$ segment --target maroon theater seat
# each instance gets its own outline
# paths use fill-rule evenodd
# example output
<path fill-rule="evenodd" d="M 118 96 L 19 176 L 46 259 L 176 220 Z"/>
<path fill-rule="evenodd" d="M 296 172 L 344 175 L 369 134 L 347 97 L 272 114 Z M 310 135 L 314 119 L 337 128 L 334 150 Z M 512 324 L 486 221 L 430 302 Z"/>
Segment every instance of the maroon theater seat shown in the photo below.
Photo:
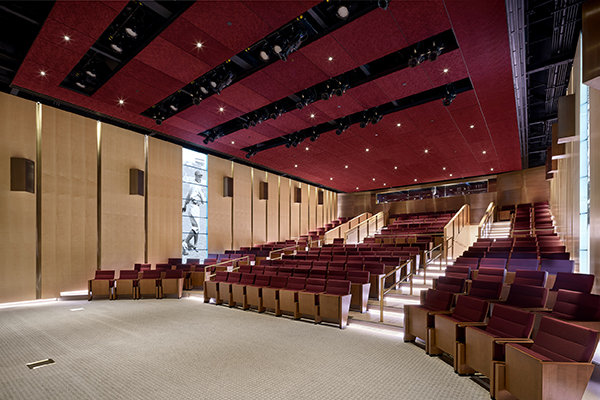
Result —
<path fill-rule="evenodd" d="M 270 276 L 278 275 L 278 273 L 279 267 L 273 266 L 266 266 L 264 270 L 264 274 L 267 275 L 272 275 Z"/>
<path fill-rule="evenodd" d="M 223 303 L 220 297 L 219 288 L 220 284 L 226 282 L 228 278 L 229 273 L 225 271 L 216 271 L 214 278 L 214 280 L 210 280 L 204 281 L 204 302 L 207 303 L 209 302 L 211 298 L 214 298 L 217 304 Z"/>
<path fill-rule="evenodd" d="M 503 268 L 485 267 L 481 267 L 477 272 L 475 279 L 481 281 L 481 280 L 497 282 L 498 281 L 504 283 L 505 276 L 507 271 Z"/>
<path fill-rule="evenodd" d="M 549 276 L 547 281 L 547 285 L 551 287 L 553 286 L 558 272 L 570 273 L 574 272 L 574 260 L 562 260 L 546 259 L 542 259 L 540 265 L 540 270 L 547 271 Z"/>
<path fill-rule="evenodd" d="M 496 305 L 493 310 L 492 315 L 486 327 L 467 327 L 465 333 L 465 343 L 457 345 L 457 364 L 459 368 L 458 373 L 471 373 L 478 372 L 490 378 L 490 385 L 492 394 L 495 386 L 493 362 L 504 361 L 504 345 L 509 341 L 520 341 L 527 340 L 532 332 L 534 320 L 534 314 L 511 307 L 500 305 Z"/>
<path fill-rule="evenodd" d="M 134 269 L 138 271 L 149 270 L 151 270 L 151 264 L 147 263 L 138 263 L 134 264 Z"/>
<path fill-rule="evenodd" d="M 150 270 L 141 272 L 141 277 L 139 283 L 139 294 L 140 298 L 148 297 L 151 296 L 158 299 L 160 295 L 161 277 L 161 270 Z"/>
<path fill-rule="evenodd" d="M 256 276 L 255 274 L 247 273 L 242 273 L 240 279 L 239 283 L 233 283 L 231 286 L 232 297 L 232 301 L 229 305 L 230 307 L 242 305 L 242 309 L 247 310 L 249 307 L 247 300 L 247 286 L 254 284 Z"/>
<path fill-rule="evenodd" d="M 503 285 L 501 281 L 496 281 L 474 280 L 468 293 L 469 297 L 474 297 L 485 300 L 496 300 L 500 299 L 501 294 Z"/>
<path fill-rule="evenodd" d="M 510 289 L 507 300 L 503 304 L 529 311 L 536 311 L 544 308 L 548 294 L 548 289 L 544 287 L 522 285 L 514 283 L 510 287 Z"/>
<path fill-rule="evenodd" d="M 465 288 L 465 279 L 449 277 L 445 276 L 438 277 L 437 285 L 435 289 L 438 290 L 451 293 L 462 293 Z"/>
<path fill-rule="evenodd" d="M 451 315 L 437 314 L 434 319 L 435 328 L 428 331 L 427 346 L 427 353 L 435 355 L 445 352 L 453 357 L 456 362 L 457 359 L 456 354 L 457 346 L 457 342 L 464 343 L 465 339 L 465 330 L 467 326 L 484 326 L 483 322 L 487 315 L 489 307 L 489 303 L 483 300 L 477 299 L 467 296 L 459 296 L 456 305 Z M 454 370 L 458 370 L 456 364 Z"/>
<path fill-rule="evenodd" d="M 458 278 L 465 279 L 469 279 L 471 268 L 468 266 L 453 265 L 455 266 L 450 266 L 446 267 L 445 274 L 446 277 Z"/>
<path fill-rule="evenodd" d="M 262 291 L 262 295 L 263 305 L 264 309 L 271 309 L 275 311 L 275 315 L 281 315 L 279 293 L 281 289 L 286 287 L 287 285 L 288 278 L 283 276 L 271 276 L 270 282 L 268 287 L 264 287 Z"/>
<path fill-rule="evenodd" d="M 342 281 L 338 280 L 327 280 L 325 292 L 318 295 L 318 301 L 317 314 L 315 321 L 318 323 L 322 321 L 335 322 L 342 330 L 347 324 L 350 304 L 351 302 L 351 282 L 347 280 Z"/>
<path fill-rule="evenodd" d="M 434 327 L 434 316 L 437 314 L 451 314 L 450 310 L 454 296 L 452 293 L 429 289 L 426 296 L 424 305 L 405 305 L 404 310 L 404 342 L 413 341 L 418 337 L 425 340 L 427 339 L 427 330 Z"/>
<path fill-rule="evenodd" d="M 114 295 L 113 290 L 114 292 L 115 280 L 114 282 L 115 270 L 96 270 L 94 279 L 88 280 L 88 300 L 92 300 L 94 296 L 98 297 L 102 297 L 106 296 L 107 298 L 112 299 Z"/>
<path fill-rule="evenodd" d="M 125 296 L 130 296 L 134 299 L 139 298 L 138 292 L 139 284 L 139 276 L 140 272 L 136 270 L 121 270 L 119 273 L 119 278 L 116 280 L 115 285 L 114 298 L 116 299 L 121 298 Z"/>
<path fill-rule="evenodd" d="M 582 398 L 594 369 L 591 361 L 599 340 L 599 332 L 550 318 L 543 318 L 537 335 L 532 343 L 513 343 L 506 346 L 506 359 L 504 364 L 499 364 L 496 370 L 496 391 L 490 394 L 497 396 L 505 389 L 514 396 L 521 399 L 541 400 L 554 399 L 578 399 Z"/>
<path fill-rule="evenodd" d="M 163 271 L 172 270 L 172 265 L 167 263 L 159 263 L 157 264 L 155 269 L 159 271 Z"/>
<path fill-rule="evenodd" d="M 485 267 L 502 268 L 506 268 L 507 260 L 503 258 L 484 258 L 480 260 L 479 268 Z"/>
<path fill-rule="evenodd" d="M 302 278 L 289 277 L 287 283 L 286 287 L 279 290 L 279 306 L 281 312 L 287 312 L 292 314 L 295 319 L 298 319 L 300 316 L 298 306 L 298 292 L 303 291 L 306 285 L 306 279 Z"/>
<path fill-rule="evenodd" d="M 545 287 L 546 282 L 547 278 L 547 273 L 548 272 L 544 271 L 517 270 L 515 274 L 514 280 L 513 284 L 533 286 L 541 287 Z"/>
<path fill-rule="evenodd" d="M 181 298 L 183 289 L 184 281 L 184 271 L 180 269 L 176 270 L 169 270 L 164 272 L 160 288 L 159 298 L 163 298 L 165 295 L 174 294 L 177 298 Z"/>
<path fill-rule="evenodd" d="M 319 314 L 320 294 L 324 294 L 327 281 L 324 279 L 310 278 L 306 280 L 306 285 L 303 291 L 298 292 L 298 309 L 299 317 L 307 316 L 312 319 L 317 323 L 319 322 L 318 318 Z"/>
<path fill-rule="evenodd" d="M 368 311 L 368 300 L 371 283 L 370 282 L 370 271 L 348 271 L 346 279 L 351 282 L 351 300 L 350 307 L 362 313 Z M 342 278 L 333 278 L 339 280 L 343 280 L 343 276 Z"/>
<path fill-rule="evenodd" d="M 264 312 L 265 308 L 263 304 L 263 288 L 270 286 L 271 276 L 267 275 L 256 275 L 254 283 L 246 286 L 246 299 L 248 308 L 252 307 L 256 307 L 259 312 Z"/>

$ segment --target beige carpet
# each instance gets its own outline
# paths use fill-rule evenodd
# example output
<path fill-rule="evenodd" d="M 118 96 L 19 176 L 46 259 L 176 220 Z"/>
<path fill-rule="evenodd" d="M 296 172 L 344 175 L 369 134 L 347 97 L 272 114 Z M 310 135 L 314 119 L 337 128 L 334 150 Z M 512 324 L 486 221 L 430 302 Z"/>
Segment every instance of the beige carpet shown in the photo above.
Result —
<path fill-rule="evenodd" d="M 344 330 L 333 327 L 227 308 L 185 298 L 180 300 L 63 301 L 44 305 L 0 310 L 0 399 L 325 399 L 489 399 L 489 393 L 468 378 L 457 377 L 449 366 L 439 359 L 429 357 L 415 345 L 402 343 L 401 329 L 389 328 L 380 332 L 365 322 L 352 324 Z M 54 359 L 56 364 L 31 370 L 25 364 L 48 358 Z"/>

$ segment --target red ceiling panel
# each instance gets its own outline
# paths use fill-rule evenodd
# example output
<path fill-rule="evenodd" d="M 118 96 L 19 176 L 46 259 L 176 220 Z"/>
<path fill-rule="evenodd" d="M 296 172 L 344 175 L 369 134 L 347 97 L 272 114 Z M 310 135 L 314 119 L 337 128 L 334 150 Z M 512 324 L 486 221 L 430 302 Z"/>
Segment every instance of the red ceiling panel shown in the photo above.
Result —
<path fill-rule="evenodd" d="M 300 1 L 269 1 L 247 0 L 243 3 L 268 24 L 275 31 L 287 23 L 298 17 L 309 9 Z"/>
<path fill-rule="evenodd" d="M 387 96 L 377 84 L 377 83 L 372 81 L 355 88 L 352 88 L 346 92 L 345 96 L 350 96 L 354 99 L 365 109 L 383 104 L 392 100 Z"/>
<path fill-rule="evenodd" d="M 332 33 L 337 40 L 359 65 L 365 64 L 399 49 L 406 47 L 407 43 L 395 20 L 389 11 L 385 11 L 381 9 L 377 9 L 348 24 Z"/>
<path fill-rule="evenodd" d="M 212 37 L 210 35 L 188 20 L 188 10 L 183 16 L 172 23 L 160 36 L 192 55 L 213 68 L 224 62 L 236 53 Z M 201 43 L 202 47 L 198 48 L 196 43 Z M 198 6 L 198 3 L 191 8 Z"/>
<path fill-rule="evenodd" d="M 129 1 L 125 0 L 106 0 L 100 2 L 115 10 L 118 12 L 122 12 L 120 11 L 126 6 Z"/>
<path fill-rule="evenodd" d="M 162 71 L 180 81 L 188 83 L 212 69 L 208 65 L 176 46 L 161 37 L 158 37 L 136 56 L 136 59 L 145 63 L 150 66 Z M 174 92 L 181 87 L 173 88 Z"/>
<path fill-rule="evenodd" d="M 99 1 L 79 1 L 75 2 L 69 1 L 57 1 L 53 7 L 49 17 L 86 35 L 96 39 L 101 35 L 127 3 L 125 2 L 117 2 L 112 7 Z"/>
<path fill-rule="evenodd" d="M 394 17 L 407 41 L 411 44 L 420 41 L 451 28 L 451 24 L 448 18 L 443 1 L 420 1 L 392 1 L 389 5 L 389 10 Z"/>
<path fill-rule="evenodd" d="M 246 113 L 271 103 L 271 101 L 252 90 L 241 84 L 236 84 L 223 90 L 219 96 L 218 94 L 218 99 Z"/>
<path fill-rule="evenodd" d="M 152 67 L 137 59 L 133 59 L 122 68 L 116 75 L 124 75 L 135 80 L 136 82 L 143 77 L 145 83 L 157 89 L 169 94 L 179 89 L 186 84 L 182 81 L 178 80 L 171 76 L 157 69 Z M 155 104 L 148 100 L 144 103 L 147 104 L 147 108 Z M 135 91 L 138 88 L 134 87 Z"/>
<path fill-rule="evenodd" d="M 206 32 L 210 32 L 211 36 L 229 48 L 236 54 L 259 40 L 273 31 L 271 27 L 241 1 L 202 1 L 194 4 L 185 14 L 185 18 Z"/>
<path fill-rule="evenodd" d="M 475 90 L 460 94 L 447 109 L 437 101 L 385 116 L 381 123 L 362 129 L 354 125 L 340 137 L 329 131 L 314 142 L 307 140 L 296 148 L 287 149 L 283 146 L 259 153 L 250 161 L 338 189 L 352 191 L 386 186 L 420 183 L 459 177 L 507 171 L 520 168 L 520 151 L 504 7 L 501 0 L 481 2 L 449 0 L 391 2 L 388 11 L 378 9 L 294 53 L 287 62 L 279 61 L 202 102 L 200 106 L 188 108 L 159 126 L 139 113 L 273 31 L 275 26 L 283 24 L 316 4 L 305 2 L 272 3 L 267 1 L 227 2 L 204 1 L 196 3 L 135 58 L 126 65 L 91 98 L 57 86 L 126 3 L 84 3 L 58 2 L 18 72 L 13 84 L 157 131 L 204 146 L 198 133 L 265 105 L 449 28 L 454 28 L 461 49 L 443 55 L 435 62 L 426 62 L 417 68 L 404 70 L 350 90 L 343 97 L 317 102 L 307 107 L 217 140 L 206 147 L 237 157 L 244 157 L 241 147 L 251 145 L 467 77 L 471 78 Z M 72 42 L 62 42 L 64 33 L 72 36 Z M 101 18 L 95 18 L 100 9 L 106 9 Z M 125 106 L 116 105 L 119 98 L 125 99 Z M 39 75 L 40 69 L 48 72 L 44 78 Z M 197 41 L 203 42 L 202 48 L 195 47 Z"/>
<path fill-rule="evenodd" d="M 326 74 L 330 77 L 332 77 L 351 70 L 360 66 L 336 40 L 332 35 L 328 35 L 308 45 L 300 50 L 305 56 Z"/>
<path fill-rule="evenodd" d="M 268 76 L 277 81 L 289 89 L 292 93 L 297 92 L 311 86 L 328 79 L 328 76 L 302 54 L 299 52 L 293 54 L 285 61 L 278 61 L 266 67 L 262 70 Z"/>
<path fill-rule="evenodd" d="M 290 90 L 280 83 L 270 77 L 261 70 L 238 82 L 240 83 L 273 102 L 282 99 L 290 94 Z"/>

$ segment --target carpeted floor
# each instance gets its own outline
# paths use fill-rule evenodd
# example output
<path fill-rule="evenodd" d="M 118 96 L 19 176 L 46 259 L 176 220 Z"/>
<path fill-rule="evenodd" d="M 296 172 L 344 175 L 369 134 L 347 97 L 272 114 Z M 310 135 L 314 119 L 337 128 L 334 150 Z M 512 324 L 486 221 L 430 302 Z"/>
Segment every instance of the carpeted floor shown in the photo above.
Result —
<path fill-rule="evenodd" d="M 489 399 L 489 393 L 470 379 L 456 376 L 452 368 L 439 359 L 429 357 L 415 345 L 403 343 L 401 329 L 372 329 L 367 322 L 350 324 L 344 331 L 334 327 L 303 322 L 203 303 L 192 298 L 178 300 L 65 301 L 41 305 L 0 310 L 0 399 L 333 399 Z M 31 370 L 25 364 L 52 357 L 55 364 Z"/>

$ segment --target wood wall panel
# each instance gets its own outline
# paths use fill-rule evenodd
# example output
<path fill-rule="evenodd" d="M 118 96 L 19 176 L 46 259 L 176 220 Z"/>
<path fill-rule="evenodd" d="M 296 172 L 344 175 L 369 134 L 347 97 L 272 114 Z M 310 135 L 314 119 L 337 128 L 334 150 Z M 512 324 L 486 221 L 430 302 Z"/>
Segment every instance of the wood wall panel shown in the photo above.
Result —
<path fill-rule="evenodd" d="M 182 247 L 182 206 L 183 202 L 182 183 L 182 147 L 153 138 L 148 139 L 148 194 L 148 262 L 153 264 L 165 262 L 172 257 L 181 257 Z"/>
<path fill-rule="evenodd" d="M 231 218 L 232 198 L 228 197 L 223 197 L 223 177 L 227 176 L 231 177 L 232 163 L 233 162 L 209 155 L 208 162 L 208 253 L 220 253 L 232 247 L 232 222 Z"/>
<path fill-rule="evenodd" d="M 282 177 L 280 179 L 280 241 L 282 241 L 291 238 L 290 217 L 290 185 L 291 179 Z"/>
<path fill-rule="evenodd" d="M 242 247 L 252 246 L 252 214 L 251 199 L 252 195 L 251 174 L 251 168 L 240 164 L 234 164 L 234 186 L 233 209 L 233 248 L 238 249 Z"/>
<path fill-rule="evenodd" d="M 144 261 L 145 239 L 144 213 L 145 201 L 143 196 L 129 194 L 129 171 L 133 168 L 140 170 L 145 170 L 144 136 L 137 133 L 106 124 L 102 124 L 101 131 L 102 138 L 101 149 L 101 268 L 114 270 L 131 269 L 134 263 Z"/>
<path fill-rule="evenodd" d="M 324 221 L 323 223 L 324 217 L 324 206 L 322 205 L 316 205 L 315 214 L 316 212 L 316 228 L 320 228 L 324 226 Z M 325 203 L 325 194 L 323 194 L 323 203 Z"/>
<path fill-rule="evenodd" d="M 300 234 L 300 216 L 301 208 L 300 203 L 295 203 L 295 191 L 299 186 L 299 182 L 291 180 L 291 184 L 290 211 L 290 238 L 298 238 Z"/>
<path fill-rule="evenodd" d="M 590 109 L 589 112 L 590 118 L 589 153 L 590 171 L 589 193 L 590 199 L 590 229 L 589 233 L 590 239 L 589 247 L 590 251 L 589 257 L 590 261 L 590 274 L 596 275 L 596 281 L 593 289 L 593 293 L 600 294 L 600 194 L 600 91 L 590 87 L 589 92 Z"/>
<path fill-rule="evenodd" d="M 253 198 L 253 245 L 259 244 L 263 244 L 267 242 L 267 204 L 268 200 L 259 200 L 260 182 L 268 182 L 267 174 L 266 172 L 254 169 Z"/>
<path fill-rule="evenodd" d="M 36 103 L 1 93 L 0 94 L 0 236 L 0 277 L 0 303 L 30 300 L 36 299 L 36 194 L 25 192 L 10 192 L 10 157 L 19 157 L 36 161 Z"/>
<path fill-rule="evenodd" d="M 316 230 L 317 226 L 317 188 L 309 185 L 308 187 L 309 199 L 308 208 L 309 206 L 308 225 L 308 231 L 312 231 Z"/>
<path fill-rule="evenodd" d="M 71 113 L 44 106 L 42 110 L 42 217 L 42 244 L 41 248 L 42 268 L 42 298 L 58 298 L 61 291 L 83 290 L 87 288 L 87 280 L 93 278 L 97 264 L 97 122 Z"/>
<path fill-rule="evenodd" d="M 300 205 L 301 209 L 300 210 L 300 227 L 299 236 L 308 234 L 309 228 L 309 185 L 303 183 L 300 184 L 302 196 L 302 201 Z"/>
<path fill-rule="evenodd" d="M 268 212 L 267 218 L 268 222 L 267 237 L 267 242 L 274 242 L 279 241 L 279 177 L 272 173 L 268 175 L 269 195 L 269 199 L 267 200 Z"/>

